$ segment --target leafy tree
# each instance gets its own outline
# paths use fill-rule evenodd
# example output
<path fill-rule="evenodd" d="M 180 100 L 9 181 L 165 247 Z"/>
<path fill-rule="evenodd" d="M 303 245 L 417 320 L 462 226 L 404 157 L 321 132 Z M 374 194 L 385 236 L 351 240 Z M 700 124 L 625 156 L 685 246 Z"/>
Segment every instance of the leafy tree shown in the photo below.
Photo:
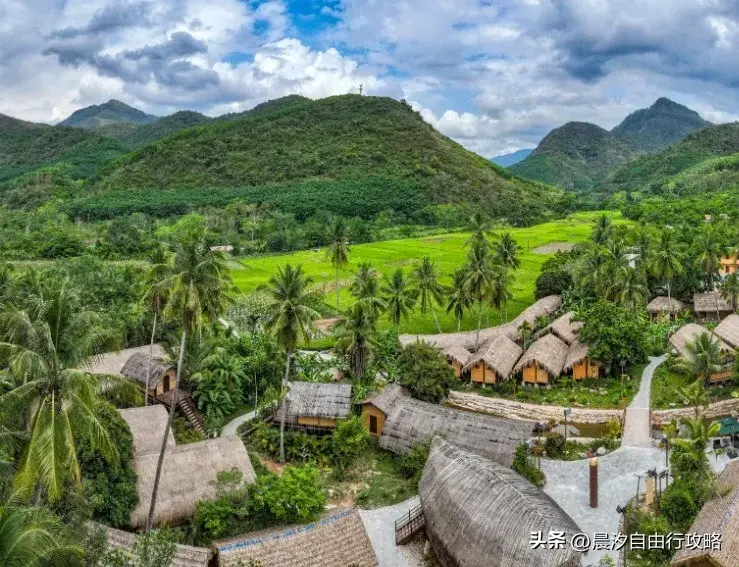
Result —
<path fill-rule="evenodd" d="M 455 380 L 454 372 L 440 352 L 435 347 L 424 342 L 417 342 L 405 346 L 400 354 L 398 362 L 400 383 L 409 389 L 413 396 L 422 400 L 437 403 L 447 396 Z"/>
<path fill-rule="evenodd" d="M 472 305 L 473 301 L 469 286 L 467 284 L 467 275 L 465 270 L 462 268 L 455 271 L 453 277 L 453 283 L 449 291 L 446 313 L 452 312 L 457 322 L 457 333 L 461 328 L 461 323 L 464 317 L 465 312 Z"/>
<path fill-rule="evenodd" d="M 525 443 L 522 443 L 517 446 L 511 468 L 520 475 L 527 479 L 536 486 L 541 487 L 544 485 L 545 479 L 544 475 L 531 461 L 529 457 L 528 448 Z"/>
<path fill-rule="evenodd" d="M 674 232 L 668 229 L 663 229 L 660 234 L 654 254 L 651 261 L 651 273 L 658 279 L 666 284 L 668 300 L 671 304 L 672 294 L 672 283 L 675 277 L 680 275 L 684 272 L 682 252 L 675 241 Z"/>
<path fill-rule="evenodd" d="M 635 267 L 645 273 L 652 264 L 654 252 L 654 241 L 651 230 L 647 227 L 643 227 L 636 231 L 631 248 L 631 253 L 636 254 L 635 263 Z"/>
<path fill-rule="evenodd" d="M 130 552 L 117 549 L 107 549 L 103 554 L 96 558 L 92 557 L 87 558 L 88 567 L 171 567 L 176 551 L 176 545 L 169 530 L 155 530 L 145 534 L 137 535 Z"/>
<path fill-rule="evenodd" d="M 634 311 L 645 305 L 649 293 L 643 273 L 638 268 L 623 267 L 618 271 L 614 285 L 615 293 L 621 303 Z"/>
<path fill-rule="evenodd" d="M 683 482 L 673 482 L 662 494 L 660 501 L 660 512 L 667 518 L 671 525 L 681 532 L 686 532 L 696 517 L 698 510 L 694 497 L 693 491 Z"/>
<path fill-rule="evenodd" d="M 713 289 L 715 283 L 719 278 L 719 267 L 722 254 L 722 247 L 716 233 L 710 229 L 704 229 L 698 236 L 696 243 L 697 256 L 696 263 L 702 272 L 704 284 L 707 289 Z"/>
<path fill-rule="evenodd" d="M 686 405 L 694 408 L 695 415 L 695 419 L 699 418 L 701 408 L 707 409 L 710 402 L 710 399 L 706 390 L 703 380 L 700 378 L 688 386 L 681 388 L 680 393 L 681 397 Z"/>
<path fill-rule="evenodd" d="M 369 444 L 369 433 L 364 425 L 361 417 L 353 416 L 345 420 L 340 421 L 334 429 L 331 435 L 331 441 L 332 463 L 339 476 L 343 476 L 345 472 L 358 456 L 362 454 Z"/>
<path fill-rule="evenodd" d="M 477 241 L 472 246 L 469 252 L 465 269 L 466 271 L 466 283 L 472 297 L 478 304 L 478 316 L 477 331 L 475 345 L 479 349 L 479 337 L 482 321 L 482 308 L 483 302 L 489 299 L 492 279 L 494 274 L 493 269 L 492 258 L 489 246 L 487 242 Z"/>
<path fill-rule="evenodd" d="M 535 298 L 538 299 L 552 295 L 561 295 L 573 286 L 573 282 L 572 277 L 568 271 L 563 269 L 555 269 L 557 270 L 542 271 L 537 278 L 535 284 Z"/>
<path fill-rule="evenodd" d="M 529 341 L 531 340 L 534 330 L 532 324 L 528 321 L 524 321 L 519 327 L 519 332 L 521 336 L 524 350 L 528 350 Z"/>
<path fill-rule="evenodd" d="M 516 241 L 509 232 L 505 232 L 496 240 L 493 246 L 494 253 L 499 263 L 511 270 L 517 270 L 521 264 L 519 257 L 520 253 L 523 249 Z"/>
<path fill-rule="evenodd" d="M 492 272 L 489 295 L 491 304 L 499 311 L 499 319 L 503 320 L 502 311 L 505 310 L 505 319 L 507 322 L 507 305 L 509 300 L 513 298 L 512 288 L 514 276 L 504 265 L 496 265 Z"/>
<path fill-rule="evenodd" d="M 376 319 L 369 307 L 358 301 L 348 311 L 337 324 L 334 331 L 336 339 L 335 350 L 345 355 L 348 359 L 353 373 L 361 381 L 369 361 L 377 346 L 377 338 Z"/>
<path fill-rule="evenodd" d="M 278 343 L 284 349 L 286 356 L 285 372 L 282 384 L 282 404 L 287 393 L 287 385 L 290 369 L 290 362 L 300 340 L 307 342 L 310 340 L 312 324 L 320 315 L 311 307 L 315 301 L 315 294 L 307 290 L 311 282 L 310 278 L 305 276 L 301 265 L 295 268 L 289 264 L 283 269 L 278 267 L 278 273 L 270 278 L 270 291 L 273 301 L 270 310 L 271 316 L 267 323 L 267 329 L 273 333 Z M 283 412 L 280 427 L 280 463 L 285 461 L 284 446 L 285 412 Z"/>
<path fill-rule="evenodd" d="M 612 236 L 614 232 L 614 226 L 611 217 L 605 214 L 603 214 L 597 218 L 594 224 L 592 235 L 592 241 L 598 245 L 605 245 Z"/>
<path fill-rule="evenodd" d="M 686 348 L 688 355 L 679 359 L 679 365 L 684 369 L 688 371 L 705 384 L 709 384 L 711 376 L 722 369 L 721 361 L 722 360 L 720 343 L 707 332 L 703 332 L 694 339 L 686 344 Z"/>
<path fill-rule="evenodd" d="M 412 274 L 419 303 L 421 313 L 425 315 L 430 307 L 436 326 L 437 330 L 441 334 L 441 329 L 435 309 L 435 304 L 442 304 L 444 296 L 444 289 L 438 281 L 438 274 L 434 263 L 429 256 L 424 256 L 420 265 L 415 267 Z"/>
<path fill-rule="evenodd" d="M 732 311 L 736 312 L 739 304 L 739 273 L 735 272 L 728 275 L 721 284 L 721 293 L 722 297 L 731 307 Z"/>
<path fill-rule="evenodd" d="M 244 390 L 249 381 L 244 361 L 222 346 L 217 346 L 201 363 L 199 371 L 190 377 L 194 387 L 193 396 L 199 409 L 204 413 L 206 422 L 210 430 L 215 431 L 223 424 L 225 418 L 230 415 L 245 402 Z"/>
<path fill-rule="evenodd" d="M 160 246 L 154 249 L 151 254 L 149 259 L 150 265 L 145 279 L 146 291 L 143 300 L 150 310 L 153 317 L 151 337 L 147 362 L 146 377 L 147 382 L 145 386 L 145 405 L 148 405 L 149 389 L 148 383 L 153 356 L 153 348 L 157 330 L 157 325 L 159 317 L 163 314 L 167 301 L 169 293 L 169 289 L 164 285 L 171 267 L 168 261 L 166 250 Z"/>
<path fill-rule="evenodd" d="M 200 329 L 203 321 L 212 321 L 220 315 L 226 298 L 230 280 L 224 257 L 220 252 L 211 250 L 207 235 L 204 219 L 200 216 L 192 215 L 183 218 L 174 225 L 169 233 L 169 238 L 173 253 L 172 268 L 161 284 L 170 290 L 169 300 L 164 312 L 179 315 L 182 329 L 172 402 L 159 456 L 146 528 L 147 534 L 151 531 L 154 518 L 156 502 L 163 463 L 169 434 L 178 402 L 177 398 L 185 353 L 187 336 L 196 329 Z"/>
<path fill-rule="evenodd" d="M 347 232 L 346 225 L 342 217 L 337 217 L 331 228 L 330 244 L 327 250 L 327 255 L 330 259 L 332 265 L 335 269 L 336 301 L 336 312 L 339 313 L 339 300 L 340 296 L 339 275 L 340 269 L 348 264 L 348 259 L 349 249 L 347 239 Z"/>
<path fill-rule="evenodd" d="M 421 477 L 430 453 L 430 443 L 419 443 L 410 451 L 400 456 L 398 464 L 401 471 L 406 478 L 413 479 L 418 482 Z"/>
<path fill-rule="evenodd" d="M 491 224 L 488 218 L 481 212 L 477 210 L 469 220 L 467 229 L 471 233 L 465 243 L 465 246 L 475 247 L 476 246 L 480 246 L 489 247 L 488 237 L 491 232 Z"/>
<path fill-rule="evenodd" d="M 381 293 L 379 281 L 379 274 L 369 262 L 362 262 L 359 266 L 352 283 L 350 287 L 350 291 L 357 301 L 365 304 L 376 317 L 387 308 Z"/>
<path fill-rule="evenodd" d="M 417 297 L 415 291 L 410 285 L 401 268 L 397 268 L 390 277 L 385 276 L 382 291 L 390 320 L 397 327 L 399 327 L 401 320 L 409 315 L 416 303 Z"/>
<path fill-rule="evenodd" d="M 320 486 L 320 472 L 317 468 L 309 466 L 301 467 L 287 466 L 279 477 L 258 478 L 256 489 L 250 490 L 250 496 L 254 501 L 254 507 L 264 506 L 270 515 L 276 522 L 284 524 L 305 523 L 315 520 L 323 511 L 325 506 L 325 496 Z"/>

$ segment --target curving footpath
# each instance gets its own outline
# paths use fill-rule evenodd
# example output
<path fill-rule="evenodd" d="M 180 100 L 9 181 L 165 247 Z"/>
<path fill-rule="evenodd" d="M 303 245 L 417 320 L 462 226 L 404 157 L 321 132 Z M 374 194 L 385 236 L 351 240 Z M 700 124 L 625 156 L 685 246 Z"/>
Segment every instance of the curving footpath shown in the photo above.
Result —
<path fill-rule="evenodd" d="M 234 419 L 222 427 L 221 436 L 232 435 L 237 435 L 237 431 L 239 426 L 245 422 L 253 419 L 256 415 L 256 411 L 252 411 Z"/>

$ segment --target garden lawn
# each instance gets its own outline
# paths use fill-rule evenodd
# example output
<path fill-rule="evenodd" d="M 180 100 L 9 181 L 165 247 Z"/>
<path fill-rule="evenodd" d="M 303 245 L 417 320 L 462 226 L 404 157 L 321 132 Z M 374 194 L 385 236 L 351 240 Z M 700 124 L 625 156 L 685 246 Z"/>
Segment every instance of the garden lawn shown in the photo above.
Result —
<path fill-rule="evenodd" d="M 349 265 L 340 271 L 340 310 L 345 310 L 354 301 L 348 290 L 353 274 L 361 262 L 370 262 L 380 273 L 387 275 L 397 268 L 402 268 L 408 273 L 427 254 L 435 262 L 443 284 L 449 285 L 454 271 L 464 263 L 467 251 L 464 244 L 468 237 L 467 233 L 451 233 L 436 236 L 370 243 L 350 246 Z M 534 286 L 542 264 L 552 255 L 536 253 L 534 249 L 550 243 L 580 243 L 590 238 L 594 220 L 603 212 L 582 212 L 569 218 L 524 228 L 507 229 L 522 247 L 521 266 L 516 272 L 512 299 L 507 306 L 507 317 L 509 321 L 534 302 Z M 244 259 L 231 272 L 234 284 L 243 293 L 248 293 L 267 283 L 278 267 L 288 264 L 302 265 L 305 271 L 314 281 L 330 306 L 335 306 L 335 271 L 326 257 L 325 248 L 288 254 Z M 437 333 L 431 312 L 424 315 L 417 311 L 401 323 L 400 333 Z M 442 308 L 437 309 L 443 332 L 456 331 L 456 320 Z M 470 310 L 463 321 L 462 330 L 476 329 L 477 318 Z M 485 327 L 500 324 L 498 313 L 491 308 L 488 321 L 483 318 Z M 620 214 L 608 212 L 618 224 L 629 222 L 620 218 Z M 387 327 L 391 324 L 384 318 L 381 327 Z M 495 230 L 497 235 L 506 230 Z"/>
<path fill-rule="evenodd" d="M 666 363 L 656 369 L 653 377 L 651 391 L 651 400 L 650 404 L 652 409 L 672 409 L 686 406 L 680 393 L 682 389 L 695 382 L 696 378 L 690 374 L 678 372 L 670 368 Z M 733 392 L 737 390 L 737 385 L 729 383 L 728 385 L 722 386 L 717 385 L 708 387 L 707 390 L 711 403 L 731 398 Z"/>

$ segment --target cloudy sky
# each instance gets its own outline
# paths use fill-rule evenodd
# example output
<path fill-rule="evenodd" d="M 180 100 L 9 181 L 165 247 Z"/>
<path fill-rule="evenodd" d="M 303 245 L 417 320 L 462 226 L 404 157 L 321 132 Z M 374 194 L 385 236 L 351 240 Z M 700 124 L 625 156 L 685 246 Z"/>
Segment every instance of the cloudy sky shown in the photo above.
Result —
<path fill-rule="evenodd" d="M 56 122 L 81 107 L 116 98 L 157 115 L 190 108 L 211 115 L 247 109 L 262 101 L 296 92 L 312 98 L 357 91 L 361 83 L 366 94 L 406 98 L 432 124 L 470 149 L 487 156 L 535 145 L 548 130 L 570 120 L 588 120 L 610 129 L 629 112 L 649 105 L 660 96 L 668 96 L 699 111 L 705 118 L 717 122 L 739 119 L 739 2 L 735 0 L 53 0 L 0 0 L 0 112 L 33 121 Z"/>

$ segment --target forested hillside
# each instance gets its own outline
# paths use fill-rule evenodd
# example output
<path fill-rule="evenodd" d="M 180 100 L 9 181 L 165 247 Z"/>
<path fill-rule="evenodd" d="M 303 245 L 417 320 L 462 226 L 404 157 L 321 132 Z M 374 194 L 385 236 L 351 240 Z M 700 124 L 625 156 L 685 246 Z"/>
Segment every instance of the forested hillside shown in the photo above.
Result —
<path fill-rule="evenodd" d="M 96 129 L 118 124 L 148 124 L 156 121 L 158 117 L 151 115 L 145 113 L 120 101 L 115 100 L 111 100 L 107 102 L 99 105 L 94 105 L 77 110 L 67 118 L 58 124 L 62 126 L 71 126 L 90 129 Z"/>

